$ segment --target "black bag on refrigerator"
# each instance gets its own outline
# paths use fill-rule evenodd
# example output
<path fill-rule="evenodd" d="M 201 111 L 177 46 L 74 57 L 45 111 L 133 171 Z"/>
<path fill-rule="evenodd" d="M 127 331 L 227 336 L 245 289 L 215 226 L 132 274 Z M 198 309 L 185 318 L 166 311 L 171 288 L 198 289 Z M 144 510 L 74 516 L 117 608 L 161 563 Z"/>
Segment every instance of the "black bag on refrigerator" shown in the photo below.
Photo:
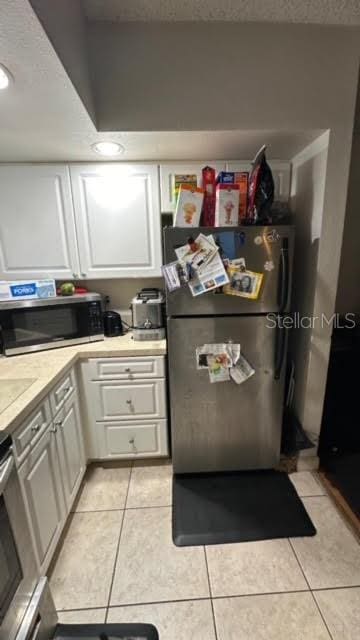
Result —
<path fill-rule="evenodd" d="M 257 153 L 252 163 L 253 167 L 250 175 L 249 182 L 248 208 L 247 215 L 248 222 L 255 224 L 265 224 L 271 222 L 270 210 L 274 199 L 274 182 L 271 169 L 266 160 L 265 152 L 266 144 Z"/>

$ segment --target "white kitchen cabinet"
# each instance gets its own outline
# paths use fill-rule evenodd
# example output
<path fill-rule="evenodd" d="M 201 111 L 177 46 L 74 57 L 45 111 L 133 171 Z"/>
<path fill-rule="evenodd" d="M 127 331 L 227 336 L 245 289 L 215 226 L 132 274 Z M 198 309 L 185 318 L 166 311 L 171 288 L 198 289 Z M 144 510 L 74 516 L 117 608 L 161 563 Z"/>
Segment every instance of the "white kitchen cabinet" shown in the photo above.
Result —
<path fill-rule="evenodd" d="M 288 202 L 290 194 L 290 188 L 291 168 L 290 163 L 286 162 L 268 160 L 272 171 L 274 182 L 274 191 L 275 199 L 284 202 Z M 251 172 L 251 161 L 230 161 L 226 163 L 226 171 L 246 171 Z"/>
<path fill-rule="evenodd" d="M 132 422 L 128 421 L 120 421 L 104 423 L 100 422 L 96 423 L 97 435 L 101 459 L 116 459 L 120 457 L 129 458 L 140 458 L 166 456 L 168 454 L 167 435 L 167 424 L 165 419 L 149 421 L 139 420 Z"/>
<path fill-rule="evenodd" d="M 161 247 L 161 230 L 158 181 L 158 167 L 154 165 L 111 163 L 107 164 L 75 164 L 70 167 L 80 258 L 81 272 L 82 278 L 108 278 L 160 276 L 162 260 Z"/>
<path fill-rule="evenodd" d="M 202 183 L 202 169 L 207 165 L 215 168 L 216 173 L 225 169 L 225 162 L 217 161 L 210 161 L 196 162 L 190 161 L 192 162 L 169 163 L 160 165 L 160 181 L 161 203 L 161 212 L 174 212 L 176 203 L 174 195 L 175 181 L 175 176 L 183 174 L 193 174 L 197 176 L 197 183 L 200 187 Z"/>
<path fill-rule="evenodd" d="M 0 280 L 14 280 L 44 278 L 66 279 L 80 277 L 69 171 L 66 165 L 0 165 L 0 229 Z"/>
<path fill-rule="evenodd" d="M 88 456 L 93 459 L 126 459 L 148 457 L 164 457 L 168 455 L 168 436 L 165 375 L 165 356 L 130 356 L 111 358 L 95 358 L 81 363 L 81 381 L 83 392 L 84 430 Z"/>
<path fill-rule="evenodd" d="M 43 574 L 46 572 L 60 536 L 66 517 L 64 498 L 62 489 L 56 442 L 56 435 L 54 429 L 49 427 L 28 455 L 18 471 L 34 547 L 39 571 Z"/>
<path fill-rule="evenodd" d="M 61 477 L 67 510 L 69 512 L 79 489 L 86 469 L 86 464 L 82 432 L 79 409 L 76 394 L 74 394 L 65 403 L 62 408 L 54 419 L 54 427 L 56 431 L 57 450 L 58 450 Z"/>
<path fill-rule="evenodd" d="M 109 420 L 139 418 L 162 418 L 165 414 L 165 382 L 162 378 L 161 380 L 138 380 L 131 382 L 110 381 L 93 383 L 93 392 L 95 401 L 94 408 L 94 415 L 96 420 Z"/>

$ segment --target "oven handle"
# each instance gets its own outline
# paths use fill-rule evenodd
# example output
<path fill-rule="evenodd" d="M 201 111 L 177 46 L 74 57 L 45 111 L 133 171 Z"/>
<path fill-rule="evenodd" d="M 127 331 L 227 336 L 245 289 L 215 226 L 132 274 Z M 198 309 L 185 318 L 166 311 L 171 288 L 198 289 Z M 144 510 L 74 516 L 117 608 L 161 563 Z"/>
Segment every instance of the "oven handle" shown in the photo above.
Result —
<path fill-rule="evenodd" d="M 5 462 L 5 463 L 0 466 L 0 495 L 2 495 L 4 491 L 5 487 L 10 475 L 14 468 L 14 460 L 13 456 L 10 456 Z"/>

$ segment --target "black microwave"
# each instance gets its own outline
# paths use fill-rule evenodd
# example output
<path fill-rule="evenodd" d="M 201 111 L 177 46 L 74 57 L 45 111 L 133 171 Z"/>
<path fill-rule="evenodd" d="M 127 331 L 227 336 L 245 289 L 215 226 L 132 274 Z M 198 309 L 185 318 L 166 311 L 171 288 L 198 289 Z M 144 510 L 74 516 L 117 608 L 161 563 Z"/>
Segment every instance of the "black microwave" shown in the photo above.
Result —
<path fill-rule="evenodd" d="M 2 355 L 13 355 L 96 341 L 104 339 L 102 298 L 99 294 L 89 293 L 54 298 L 0 302 L 0 329 L 1 349 Z"/>

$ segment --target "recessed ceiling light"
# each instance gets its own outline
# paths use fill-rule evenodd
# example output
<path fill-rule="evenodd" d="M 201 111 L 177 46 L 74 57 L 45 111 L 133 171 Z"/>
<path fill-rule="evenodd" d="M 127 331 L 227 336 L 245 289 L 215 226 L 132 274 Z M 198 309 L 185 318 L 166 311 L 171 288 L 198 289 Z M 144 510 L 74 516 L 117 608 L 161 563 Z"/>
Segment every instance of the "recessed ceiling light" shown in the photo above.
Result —
<path fill-rule="evenodd" d="M 11 74 L 8 70 L 4 65 L 0 64 L 0 90 L 6 89 L 9 85 L 10 82 L 12 78 Z"/>
<path fill-rule="evenodd" d="M 97 153 L 101 155 L 108 156 L 113 156 L 118 155 L 124 152 L 124 147 L 118 143 L 114 142 L 109 142 L 106 141 L 102 142 L 98 142 L 92 145 L 92 149 Z"/>

